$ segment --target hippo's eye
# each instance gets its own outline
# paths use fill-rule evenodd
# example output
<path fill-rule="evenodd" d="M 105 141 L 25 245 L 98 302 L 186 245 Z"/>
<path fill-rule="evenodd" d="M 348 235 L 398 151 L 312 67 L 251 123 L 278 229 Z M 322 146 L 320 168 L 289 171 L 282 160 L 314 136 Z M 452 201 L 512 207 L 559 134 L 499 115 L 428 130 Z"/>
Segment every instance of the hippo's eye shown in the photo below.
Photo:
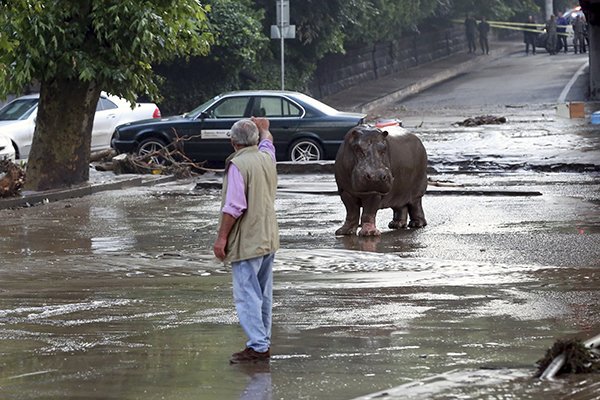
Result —
<path fill-rule="evenodd" d="M 385 142 L 380 142 L 376 144 L 376 148 L 378 152 L 382 153 L 386 151 L 387 150 L 387 146 Z"/>
<path fill-rule="evenodd" d="M 353 146 L 353 147 L 355 154 L 360 156 L 364 156 L 365 152 L 364 148 L 358 143 Z"/>

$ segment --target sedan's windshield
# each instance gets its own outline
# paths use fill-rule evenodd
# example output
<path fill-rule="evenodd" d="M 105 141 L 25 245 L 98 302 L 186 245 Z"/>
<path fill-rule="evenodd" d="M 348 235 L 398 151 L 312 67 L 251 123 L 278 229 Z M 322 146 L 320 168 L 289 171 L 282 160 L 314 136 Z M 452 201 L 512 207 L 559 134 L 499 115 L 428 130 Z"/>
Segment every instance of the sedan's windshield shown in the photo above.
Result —
<path fill-rule="evenodd" d="M 185 117 L 192 118 L 192 119 L 198 117 L 202 111 L 203 111 L 216 100 L 219 96 L 217 96 L 213 98 L 197 107 L 193 110 L 184 114 Z"/>
<path fill-rule="evenodd" d="M 21 99 L 15 100 L 0 109 L 0 121 L 23 120 L 28 118 L 35 109 L 39 100 L 40 99 L 34 98 L 29 99 Z"/>

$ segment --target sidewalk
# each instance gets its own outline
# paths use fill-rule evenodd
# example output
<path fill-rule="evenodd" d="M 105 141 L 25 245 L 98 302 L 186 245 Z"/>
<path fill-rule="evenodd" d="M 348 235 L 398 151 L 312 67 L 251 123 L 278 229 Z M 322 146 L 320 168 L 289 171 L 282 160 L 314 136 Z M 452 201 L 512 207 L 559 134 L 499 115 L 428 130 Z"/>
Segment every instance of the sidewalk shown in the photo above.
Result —
<path fill-rule="evenodd" d="M 490 54 L 484 56 L 480 53 L 470 54 L 466 51 L 454 54 L 442 59 L 434 61 L 363 83 L 324 98 L 323 102 L 340 110 L 368 113 L 380 106 L 399 101 L 423 91 L 435 85 L 455 77 L 477 67 L 522 50 L 522 42 L 514 41 L 495 41 L 490 43 Z"/>

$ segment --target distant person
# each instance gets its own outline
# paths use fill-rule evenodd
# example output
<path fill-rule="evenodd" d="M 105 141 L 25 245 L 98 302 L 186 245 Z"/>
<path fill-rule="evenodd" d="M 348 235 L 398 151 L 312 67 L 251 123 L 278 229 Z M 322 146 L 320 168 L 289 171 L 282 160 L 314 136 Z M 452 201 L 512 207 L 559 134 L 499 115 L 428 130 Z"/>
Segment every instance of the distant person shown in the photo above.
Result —
<path fill-rule="evenodd" d="M 532 54 L 536 55 L 536 45 L 537 33 L 533 31 L 536 30 L 534 17 L 530 15 L 528 18 L 527 23 L 524 27 L 524 42 L 526 46 L 525 50 L 526 54 L 529 54 L 529 49 L 531 45 Z"/>
<path fill-rule="evenodd" d="M 566 28 L 568 24 L 568 20 L 564 17 L 563 13 L 559 12 L 558 17 L 556 21 L 557 25 L 557 35 L 559 47 L 560 48 L 564 49 L 564 53 L 568 52 L 567 36 L 566 32 Z"/>
<path fill-rule="evenodd" d="M 546 48 L 550 55 L 555 55 L 557 51 L 557 26 L 555 16 L 552 14 L 546 24 L 546 31 L 547 37 L 546 44 Z"/>
<path fill-rule="evenodd" d="M 585 24 L 581 17 L 578 14 L 572 24 L 574 35 L 573 41 L 574 53 L 577 54 L 579 50 L 580 53 L 586 53 L 585 40 Z"/>
<path fill-rule="evenodd" d="M 476 41 L 477 21 L 471 15 L 467 15 L 464 23 L 467 42 L 469 50 L 469 53 L 476 53 Z"/>
<path fill-rule="evenodd" d="M 248 338 L 245 349 L 232 355 L 230 362 L 234 364 L 243 363 L 268 362 L 270 357 L 272 310 L 273 264 L 275 253 L 279 247 L 278 227 L 274 205 L 277 183 L 275 149 L 267 118 L 254 118 L 238 120 L 230 129 L 231 143 L 235 152 L 227 158 L 225 169 L 226 173 L 223 179 L 222 206 L 217 237 L 213 249 L 214 254 L 218 259 L 231 264 L 234 300 L 240 324 Z"/>
<path fill-rule="evenodd" d="M 481 21 L 478 25 L 479 37 L 480 45 L 482 50 L 482 54 L 489 54 L 489 48 L 488 35 L 490 30 L 490 26 L 485 17 L 484 18 L 483 16 Z"/>

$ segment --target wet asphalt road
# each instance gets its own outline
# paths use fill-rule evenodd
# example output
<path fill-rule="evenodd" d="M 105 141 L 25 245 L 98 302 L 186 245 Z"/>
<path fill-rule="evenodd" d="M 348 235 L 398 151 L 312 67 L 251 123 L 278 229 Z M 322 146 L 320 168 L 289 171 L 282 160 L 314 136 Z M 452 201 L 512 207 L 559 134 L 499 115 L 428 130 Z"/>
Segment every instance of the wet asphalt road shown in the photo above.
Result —
<path fill-rule="evenodd" d="M 227 362 L 229 354 L 244 346 L 232 304 L 229 271 L 210 255 L 219 203 L 219 189 L 194 190 L 196 180 L 111 192 L 26 209 L 2 210 L 0 278 L 1 396 L 8 399 L 81 398 L 116 399 L 218 399 L 265 398 L 348 399 L 443 374 L 447 377 L 429 385 L 425 395 L 403 387 L 401 398 L 449 398 L 448 392 L 481 399 L 479 389 L 497 398 L 508 391 L 520 398 L 544 398 L 549 388 L 527 379 L 534 372 L 534 363 L 558 336 L 594 336 L 600 329 L 597 307 L 600 299 L 600 224 L 598 172 L 551 172 L 511 168 L 509 155 L 498 154 L 495 137 L 518 134 L 516 124 L 501 127 L 453 128 L 422 127 L 420 132 L 434 160 L 469 135 L 483 160 L 493 151 L 494 164 L 466 164 L 470 150 L 451 163 L 434 163 L 431 179 L 449 186 L 431 186 L 423 202 L 429 225 L 425 229 L 394 232 L 385 229 L 391 213 L 385 209 L 378 215 L 380 238 L 334 237 L 345 215 L 331 175 L 281 176 L 277 206 L 283 244 L 276 263 L 273 360 L 269 371 L 231 367 Z M 597 138 L 575 122 L 555 120 L 548 138 L 537 134 L 523 148 L 538 144 L 549 152 L 541 159 L 530 158 L 518 161 L 543 166 L 550 155 L 547 143 L 576 143 L 562 134 L 567 123 L 581 146 L 598 148 Z M 552 157 L 554 164 L 569 168 L 568 155 L 559 148 Z M 574 385 L 554 384 L 550 393 L 572 393 Z M 512 192 L 511 196 L 485 195 L 485 191 Z M 518 196 L 520 191 L 542 193 L 536 196 Z M 218 177 L 204 176 L 199 181 L 218 181 Z"/>
<path fill-rule="evenodd" d="M 389 231 L 386 227 L 392 212 L 382 209 L 377 220 L 381 238 L 334 237 L 345 216 L 331 175 L 281 175 L 277 205 L 282 247 L 276 258 L 273 355 L 271 366 L 229 366 L 229 355 L 243 347 L 244 338 L 234 313 L 229 270 L 214 259 L 211 251 L 219 209 L 218 176 L 208 175 L 188 181 L 102 193 L 30 208 L 0 211 L 0 399 L 351 399 L 375 393 L 389 399 L 500 399 L 597 398 L 600 392 L 599 376 L 582 376 L 550 383 L 532 380 L 536 362 L 558 337 L 580 337 L 584 339 L 600 333 L 600 178 L 600 135 L 584 120 L 556 119 L 552 109 L 543 104 L 517 108 L 484 108 L 502 112 L 510 121 L 504 125 L 467 128 L 451 125 L 475 110 L 445 110 L 425 119 L 407 103 L 405 125 L 423 139 L 431 160 L 430 179 L 442 186 L 431 185 L 423 203 L 429 226 L 418 230 Z"/>

